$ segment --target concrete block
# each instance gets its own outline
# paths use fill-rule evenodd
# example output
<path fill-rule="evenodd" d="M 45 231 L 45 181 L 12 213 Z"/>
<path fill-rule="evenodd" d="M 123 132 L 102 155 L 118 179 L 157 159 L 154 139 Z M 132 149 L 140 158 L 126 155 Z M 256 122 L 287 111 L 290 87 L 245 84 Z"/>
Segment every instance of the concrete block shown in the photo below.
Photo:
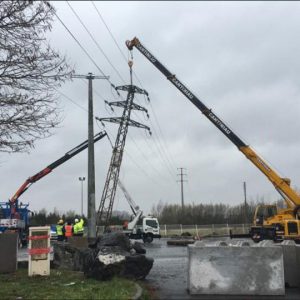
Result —
<path fill-rule="evenodd" d="M 216 294 L 225 295 L 285 295 L 283 256 L 282 248 L 268 243 L 264 243 L 254 246 L 250 246 L 250 243 L 240 241 L 240 243 L 226 246 L 222 243 L 215 245 L 210 244 L 204 245 L 198 242 L 194 245 L 188 245 L 188 287 L 190 294 L 208 294 L 212 295 Z"/>
<path fill-rule="evenodd" d="M 285 278 L 285 282 L 287 287 L 300 287 L 300 247 L 296 245 L 296 243 L 292 240 L 286 240 L 281 243 L 277 245 L 282 247 L 283 251 L 284 269 Z"/>
<path fill-rule="evenodd" d="M 250 243 L 247 241 L 238 241 L 236 244 L 236 246 L 241 247 L 250 247 L 251 243 Z"/>
<path fill-rule="evenodd" d="M 296 264 L 298 283 L 298 288 L 300 288 L 300 246 L 298 243 L 295 247 L 296 251 Z"/>
<path fill-rule="evenodd" d="M 17 266 L 18 244 L 18 233 L 2 233 L 4 234 L 0 234 L 0 273 L 11 273 L 16 271 L 17 270 Z"/>

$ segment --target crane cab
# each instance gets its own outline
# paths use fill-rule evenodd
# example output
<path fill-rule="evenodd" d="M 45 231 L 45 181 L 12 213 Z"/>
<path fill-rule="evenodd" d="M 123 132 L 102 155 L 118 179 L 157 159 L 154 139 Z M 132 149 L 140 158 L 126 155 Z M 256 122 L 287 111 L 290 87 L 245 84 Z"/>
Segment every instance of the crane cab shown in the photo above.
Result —
<path fill-rule="evenodd" d="M 278 242 L 289 239 L 293 239 L 296 243 L 300 243 L 300 222 L 298 218 L 295 218 L 293 211 L 290 209 L 280 209 L 275 205 L 259 205 L 256 209 L 254 216 L 253 225 L 250 230 L 250 235 L 252 239 L 256 242 L 267 239 L 273 240 Z"/>

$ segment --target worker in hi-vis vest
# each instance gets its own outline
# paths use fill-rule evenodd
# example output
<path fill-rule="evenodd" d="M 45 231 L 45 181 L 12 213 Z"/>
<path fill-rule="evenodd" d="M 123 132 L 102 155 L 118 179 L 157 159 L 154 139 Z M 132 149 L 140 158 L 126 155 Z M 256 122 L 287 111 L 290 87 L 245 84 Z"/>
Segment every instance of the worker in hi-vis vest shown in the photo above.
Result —
<path fill-rule="evenodd" d="M 57 224 L 56 226 L 57 240 L 59 241 L 63 241 L 64 239 L 63 225 L 64 223 L 62 219 L 60 219 Z"/>
<path fill-rule="evenodd" d="M 83 236 L 84 230 L 84 221 L 81 217 L 80 222 L 78 218 L 76 218 L 75 221 L 75 223 L 73 227 L 74 229 L 74 236 Z"/>
<path fill-rule="evenodd" d="M 66 241 L 69 237 L 73 236 L 74 229 L 72 224 L 70 223 L 72 222 L 66 222 L 68 223 L 64 226 L 64 231 L 65 239 Z"/>

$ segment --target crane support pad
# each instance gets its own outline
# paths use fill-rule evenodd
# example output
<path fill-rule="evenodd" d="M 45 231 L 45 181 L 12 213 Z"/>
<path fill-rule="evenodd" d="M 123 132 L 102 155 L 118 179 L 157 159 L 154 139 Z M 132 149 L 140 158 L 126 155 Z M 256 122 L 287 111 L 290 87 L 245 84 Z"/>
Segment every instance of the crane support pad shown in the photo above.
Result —
<path fill-rule="evenodd" d="M 191 294 L 248 295 L 285 295 L 285 289 L 283 255 L 282 248 L 274 245 L 272 241 L 264 241 L 254 245 L 249 242 L 239 242 L 236 244 L 228 244 L 225 242 L 217 242 L 213 244 L 206 244 L 202 241 L 198 241 L 193 245 L 188 245 L 188 289 Z"/>

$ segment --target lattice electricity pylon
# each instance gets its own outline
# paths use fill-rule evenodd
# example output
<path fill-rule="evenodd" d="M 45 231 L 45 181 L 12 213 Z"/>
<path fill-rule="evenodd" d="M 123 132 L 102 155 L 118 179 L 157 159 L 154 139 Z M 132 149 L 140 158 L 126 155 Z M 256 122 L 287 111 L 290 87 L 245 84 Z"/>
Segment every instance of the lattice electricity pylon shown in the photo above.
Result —
<path fill-rule="evenodd" d="M 133 85 L 125 85 L 123 86 L 116 87 L 116 90 L 127 91 L 127 97 L 125 101 L 111 102 L 106 102 L 110 107 L 115 106 L 124 108 L 122 117 L 108 118 L 95 118 L 103 123 L 105 121 L 120 124 L 114 147 L 113 148 L 111 160 L 99 207 L 97 215 L 97 225 L 104 224 L 105 228 L 108 226 L 111 218 L 114 200 L 118 182 L 120 169 L 128 130 L 128 126 L 132 126 L 145 129 L 151 134 L 150 128 L 149 127 L 138 122 L 130 119 L 131 111 L 134 110 L 144 111 L 149 118 L 148 111 L 143 107 L 133 102 L 135 93 L 146 95 L 148 97 L 147 91 Z"/>

